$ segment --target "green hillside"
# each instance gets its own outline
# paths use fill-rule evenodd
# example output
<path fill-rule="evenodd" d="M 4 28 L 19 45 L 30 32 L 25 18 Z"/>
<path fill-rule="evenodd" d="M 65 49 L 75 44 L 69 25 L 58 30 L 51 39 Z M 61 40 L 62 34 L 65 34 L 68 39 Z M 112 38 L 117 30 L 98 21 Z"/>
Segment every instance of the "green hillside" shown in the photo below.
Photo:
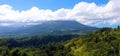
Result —
<path fill-rule="evenodd" d="M 81 37 L 70 40 L 69 42 L 65 44 L 65 46 L 70 48 L 71 49 L 70 53 L 74 55 L 72 56 L 120 56 L 120 29 L 114 29 L 108 28 L 104 28 L 102 29 L 101 29 L 92 33 L 87 36 L 81 36 Z"/>
<path fill-rule="evenodd" d="M 45 38 L 47 39 L 46 41 L 44 37 L 43 36 L 44 40 L 42 39 L 44 42 L 47 42 L 47 43 L 39 43 L 38 40 L 40 40 L 38 36 L 37 39 L 33 38 L 37 36 L 35 36 L 32 38 L 22 38 L 23 41 L 16 39 L 12 40 L 14 39 L 0 39 L 0 56 L 120 56 L 120 29 L 119 27 L 114 29 L 110 28 L 103 28 L 97 31 L 94 31 L 93 33 L 86 35 L 82 35 L 76 38 L 72 38 L 71 40 L 61 41 L 55 42 L 57 41 L 48 42 L 51 38 Z M 21 44 L 18 44 L 22 46 L 18 46 L 17 42 L 18 43 L 22 43 L 20 42 L 24 42 Z M 28 46 L 24 45 L 23 45 L 24 43 L 28 44 Z M 67 37 L 65 36 L 61 36 L 65 38 Z M 10 44 L 14 44 L 10 46 L 9 46 Z M 37 45 L 33 45 L 35 44 L 37 43 Z M 49 36 L 52 37 L 54 36 Z M 30 41 L 33 40 L 35 41 Z M 54 40 L 56 40 L 55 38 Z"/>

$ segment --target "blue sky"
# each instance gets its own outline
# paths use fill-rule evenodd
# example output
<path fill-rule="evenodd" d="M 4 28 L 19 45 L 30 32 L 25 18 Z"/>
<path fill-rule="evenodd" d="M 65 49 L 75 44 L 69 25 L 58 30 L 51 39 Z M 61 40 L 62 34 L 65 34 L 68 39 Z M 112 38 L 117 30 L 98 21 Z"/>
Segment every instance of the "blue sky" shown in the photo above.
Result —
<path fill-rule="evenodd" d="M 0 5 L 5 4 L 7 4 L 13 7 L 13 9 L 18 10 L 25 10 L 29 9 L 34 6 L 35 6 L 41 9 L 49 9 L 55 11 L 53 10 L 57 10 L 61 8 L 69 8 L 70 9 L 74 7 L 74 5 L 80 2 L 84 2 L 82 1 L 86 2 L 91 3 L 93 2 L 97 4 L 98 5 L 103 5 L 107 3 L 108 3 L 109 0 L 0 0 Z"/>

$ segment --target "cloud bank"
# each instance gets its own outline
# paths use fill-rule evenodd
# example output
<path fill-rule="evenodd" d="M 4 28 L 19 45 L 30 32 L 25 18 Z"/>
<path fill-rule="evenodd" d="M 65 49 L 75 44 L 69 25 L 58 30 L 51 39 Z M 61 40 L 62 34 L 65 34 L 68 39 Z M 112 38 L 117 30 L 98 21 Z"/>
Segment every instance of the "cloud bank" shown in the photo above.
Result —
<path fill-rule="evenodd" d="M 81 23 L 86 25 L 90 25 L 94 26 L 104 24 L 115 25 L 119 25 L 120 23 L 120 8 L 119 3 L 120 5 L 120 0 L 110 0 L 106 5 L 98 6 L 94 3 L 91 3 L 81 2 L 77 4 L 71 9 L 66 9 L 62 8 L 55 11 L 50 10 L 48 9 L 49 10 L 40 9 L 36 7 L 32 7 L 31 9 L 21 11 L 17 10 L 14 10 L 14 8 L 12 8 L 12 6 L 6 4 L 2 5 L 0 5 L 0 25 L 6 25 L 6 26 L 11 24 L 15 24 L 12 22 L 19 23 L 31 23 L 43 21 L 56 20 L 75 20 Z"/>

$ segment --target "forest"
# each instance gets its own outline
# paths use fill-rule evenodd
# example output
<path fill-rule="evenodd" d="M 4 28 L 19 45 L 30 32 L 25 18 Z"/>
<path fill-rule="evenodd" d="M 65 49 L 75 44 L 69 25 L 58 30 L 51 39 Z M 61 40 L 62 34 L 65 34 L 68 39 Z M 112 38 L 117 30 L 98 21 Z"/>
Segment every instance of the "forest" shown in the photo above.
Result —
<path fill-rule="evenodd" d="M 120 27 L 116 28 L 108 28 L 104 27 L 106 28 L 102 28 L 91 33 L 86 35 L 71 35 L 73 34 L 67 35 L 58 35 L 54 36 L 50 35 L 36 36 L 23 37 L 17 38 L 13 37 L 15 38 L 1 38 L 0 41 L 0 56 L 120 56 Z"/>

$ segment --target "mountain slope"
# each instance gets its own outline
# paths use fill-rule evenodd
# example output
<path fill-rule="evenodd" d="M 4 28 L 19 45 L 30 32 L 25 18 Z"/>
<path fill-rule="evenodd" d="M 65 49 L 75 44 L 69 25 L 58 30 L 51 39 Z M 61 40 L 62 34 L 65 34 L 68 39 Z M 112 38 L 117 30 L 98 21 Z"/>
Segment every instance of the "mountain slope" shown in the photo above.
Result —
<path fill-rule="evenodd" d="M 6 29 L 11 29 L 13 30 L 9 30 L 5 32 L 3 31 L 0 32 L 0 34 L 7 35 L 31 35 L 46 34 L 69 34 L 67 33 L 72 34 L 77 34 L 78 33 L 85 34 L 97 29 L 97 28 L 84 25 L 79 23 L 75 21 L 69 21 L 71 20 L 67 21 L 62 21 L 58 20 L 60 21 L 46 21 L 42 23 L 37 25 L 33 25 L 24 27 L 22 26 L 23 27 L 12 28 L 14 27 L 10 28 L 10 27 Z"/>
<path fill-rule="evenodd" d="M 97 28 L 84 25 L 79 23 L 75 21 L 49 21 L 45 22 L 41 23 L 43 24 L 35 25 L 33 26 L 23 30 L 19 31 L 18 35 L 19 33 L 22 34 L 30 35 L 41 34 L 66 34 L 70 33 L 68 34 L 77 33 L 85 33 L 90 32 L 97 29 Z"/>

